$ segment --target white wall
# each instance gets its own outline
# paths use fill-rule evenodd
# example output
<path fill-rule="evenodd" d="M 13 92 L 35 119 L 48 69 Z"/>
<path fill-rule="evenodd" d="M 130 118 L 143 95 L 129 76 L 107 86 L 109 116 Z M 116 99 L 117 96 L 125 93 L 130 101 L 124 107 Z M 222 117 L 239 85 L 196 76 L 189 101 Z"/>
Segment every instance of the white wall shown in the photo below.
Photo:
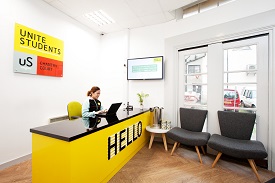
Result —
<path fill-rule="evenodd" d="M 0 101 L 1 105 L 0 113 L 1 117 L 0 124 L 0 165 L 4 163 L 31 153 L 31 137 L 30 128 L 47 124 L 49 118 L 60 116 L 67 115 L 67 111 L 66 106 L 69 101 L 74 100 L 83 101 L 86 96 L 86 92 L 91 88 L 99 71 L 93 69 L 98 64 L 100 47 L 100 35 L 75 22 L 72 19 L 57 11 L 44 2 L 35 0 L 10 0 L 1 3 L 0 12 L 0 25 L 1 29 L 0 38 L 0 46 L 1 64 L 0 71 L 1 75 L 0 79 L 1 89 Z M 18 23 L 60 39 L 64 41 L 64 69 L 62 78 L 43 76 L 13 73 L 14 31 L 14 23 Z"/>
<path fill-rule="evenodd" d="M 173 62 L 177 61 L 177 55 L 166 50 L 175 49 L 167 44 L 167 40 L 172 40 L 173 45 L 186 45 L 195 41 L 205 40 L 207 36 L 203 34 L 196 34 L 196 30 L 209 29 L 214 26 L 270 10 L 275 8 L 275 1 L 271 0 L 260 1 L 256 0 L 238 0 L 215 9 L 178 21 L 172 21 L 167 23 L 108 34 L 101 36 L 74 21 L 41 1 L 33 0 L 10 0 L 0 5 L 0 25 L 1 29 L 0 38 L 0 54 L 2 63 L 0 69 L 1 76 L 0 81 L 2 91 L 0 98 L 1 105 L 0 138 L 0 165 L 4 163 L 25 155 L 31 153 L 31 137 L 30 128 L 47 124 L 49 118 L 67 114 L 66 107 L 67 103 L 72 100 L 82 101 L 92 85 L 99 85 L 102 89 L 101 100 L 106 107 L 114 101 L 121 101 L 126 102 L 127 98 L 136 108 L 138 105 L 136 93 L 142 91 L 151 95 L 145 99 L 145 107 L 163 106 L 166 119 L 173 120 L 173 102 L 175 98 L 173 91 L 174 83 Z M 63 40 L 65 49 L 64 60 L 64 76 L 60 78 L 13 73 L 13 40 L 15 23 L 19 23 L 42 32 Z M 165 61 L 165 79 L 157 81 L 126 81 L 126 71 L 123 66 L 128 58 L 146 57 L 164 55 Z M 222 36 L 223 31 L 217 30 L 207 38 Z M 190 32 L 194 33 L 195 37 L 181 36 Z M 261 24 L 262 20 L 253 24 Z M 269 21 L 273 17 L 266 17 Z"/>
<path fill-rule="evenodd" d="M 163 25 L 157 25 L 155 30 L 154 28 L 152 32 L 151 27 L 146 27 L 139 29 L 130 30 L 129 49 L 129 58 L 138 58 L 145 57 L 160 56 L 164 56 L 164 35 L 162 30 L 160 29 L 156 31 L 157 27 L 163 27 Z M 129 80 L 129 101 L 131 105 L 134 105 L 134 107 L 139 107 L 137 93 L 143 92 L 149 94 L 149 97 L 145 98 L 144 103 L 144 108 L 148 108 L 157 106 L 162 107 L 164 106 L 163 100 L 164 96 L 164 80 L 145 80 L 141 81 L 137 80 Z"/>
<path fill-rule="evenodd" d="M 179 21 L 172 21 L 164 24 L 135 29 L 131 30 L 130 43 L 130 56 L 141 57 L 148 53 L 152 55 L 156 53 L 160 53 L 165 56 L 165 79 L 163 82 L 164 89 L 161 95 L 163 95 L 164 113 L 164 118 L 172 121 L 172 127 L 177 124 L 177 109 L 176 104 L 177 96 L 177 64 L 175 64 L 178 60 L 177 50 L 191 46 L 197 46 L 210 43 L 214 43 L 224 37 L 228 38 L 232 37 L 247 35 L 254 32 L 248 32 L 253 29 L 256 32 L 260 32 L 263 27 L 275 25 L 274 17 L 275 11 L 269 11 L 275 9 L 275 1 L 271 0 L 258 1 L 256 0 L 237 0 L 225 5 Z M 269 161 L 271 160 L 272 167 L 273 172 L 275 169 L 275 144 L 273 132 L 275 131 L 275 126 L 272 119 L 274 119 L 274 107 L 271 102 L 270 109 L 270 126 L 269 134 L 271 135 L 269 138 Z M 219 133 L 219 127 L 216 115 L 208 117 L 208 131 L 211 133 Z M 275 93 L 274 86 L 273 74 L 270 74 L 270 93 Z M 274 59 L 274 47 L 272 47 L 270 55 L 270 59 Z M 130 92 L 138 90 L 137 84 L 130 89 Z M 152 87 L 145 88 L 149 93 L 152 89 Z M 270 44 L 274 45 L 274 34 L 271 42 Z M 270 96 L 270 101 L 274 101 L 273 95 Z M 271 65 L 272 69 L 271 73 L 273 73 L 274 65 Z M 161 44 L 165 41 L 164 45 Z M 165 49 L 164 53 L 161 52 Z"/>
<path fill-rule="evenodd" d="M 161 82 L 156 82 L 150 83 L 145 81 L 137 82 L 132 85 L 129 90 L 129 93 L 136 93 L 141 88 L 145 91 L 153 94 L 147 99 L 160 95 L 147 105 L 153 106 L 156 104 L 160 104 L 164 106 L 164 118 L 171 120 L 173 125 L 177 123 L 172 121 L 175 119 L 175 115 L 171 114 L 176 110 L 172 104 L 172 102 L 176 99 L 173 92 L 173 85 L 174 73 L 173 62 L 177 61 L 176 59 L 177 55 L 173 55 L 174 60 L 166 60 L 169 56 L 165 51 L 168 45 L 164 43 L 167 38 L 178 36 L 174 38 L 178 45 L 188 44 L 194 42 L 198 43 L 203 40 L 218 37 L 223 35 L 223 30 L 216 30 L 215 34 L 211 34 L 212 37 L 201 34 L 200 35 L 196 34 L 196 37 L 189 36 L 185 36 L 184 39 L 179 39 L 180 35 L 184 35 L 186 33 L 192 32 L 206 28 L 210 28 L 217 25 L 235 20 L 270 10 L 275 9 L 275 1 L 271 0 L 258 1 L 256 0 L 237 0 L 232 2 L 211 10 L 177 21 L 171 21 L 167 23 L 139 28 L 134 29 L 130 31 L 130 57 L 139 57 L 159 55 L 164 55 L 165 61 L 165 79 Z M 163 92 L 161 91 L 156 92 L 159 86 L 163 87 Z M 160 101 L 158 100 L 164 97 L 164 101 Z M 234 26 L 231 30 L 235 30 Z"/>
<path fill-rule="evenodd" d="M 104 108 L 108 108 L 112 103 L 119 102 L 123 102 L 124 105 L 127 100 L 127 89 L 126 70 L 125 64 L 127 59 L 128 45 L 128 35 L 127 31 L 122 31 L 114 33 L 101 36 L 101 40 L 100 59 L 97 66 L 91 70 L 97 69 L 99 71 L 99 75 L 96 77 L 99 82 L 97 85 L 101 87 L 101 95 L 100 99 Z M 121 106 L 124 107 L 126 106 Z"/>

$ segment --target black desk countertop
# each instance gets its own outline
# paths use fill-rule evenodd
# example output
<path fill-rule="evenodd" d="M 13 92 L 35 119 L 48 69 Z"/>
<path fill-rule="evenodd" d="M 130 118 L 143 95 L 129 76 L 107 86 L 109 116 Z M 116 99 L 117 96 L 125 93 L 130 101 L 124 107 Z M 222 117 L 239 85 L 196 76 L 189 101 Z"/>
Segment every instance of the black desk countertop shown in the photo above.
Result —
<path fill-rule="evenodd" d="M 145 112 L 149 111 L 149 109 L 134 109 L 133 111 L 119 110 L 117 113 L 116 117 L 106 118 L 101 118 L 101 122 L 99 123 L 98 123 L 97 127 L 89 130 L 89 131 L 85 128 L 81 118 L 73 120 L 72 121 L 68 120 L 51 124 L 30 129 L 30 132 L 50 137 L 70 142 L 71 141 L 75 140 L 82 137 L 100 130 L 102 130 L 113 125 L 120 123 L 128 119 L 136 116 Z"/>

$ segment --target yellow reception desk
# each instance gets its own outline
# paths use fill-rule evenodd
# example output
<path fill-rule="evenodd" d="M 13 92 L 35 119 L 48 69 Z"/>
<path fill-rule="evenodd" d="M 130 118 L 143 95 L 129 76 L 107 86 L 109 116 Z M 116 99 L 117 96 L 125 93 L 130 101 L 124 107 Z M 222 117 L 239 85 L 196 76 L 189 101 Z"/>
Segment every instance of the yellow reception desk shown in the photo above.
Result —
<path fill-rule="evenodd" d="M 149 139 L 149 135 L 144 128 L 151 123 L 153 115 L 149 110 L 134 109 L 133 111 L 118 111 L 117 116 L 113 118 L 99 118 L 100 121 L 93 130 L 87 131 L 83 124 L 82 119 L 60 122 L 30 129 L 32 133 L 32 183 L 84 183 L 107 182 L 145 145 Z"/>

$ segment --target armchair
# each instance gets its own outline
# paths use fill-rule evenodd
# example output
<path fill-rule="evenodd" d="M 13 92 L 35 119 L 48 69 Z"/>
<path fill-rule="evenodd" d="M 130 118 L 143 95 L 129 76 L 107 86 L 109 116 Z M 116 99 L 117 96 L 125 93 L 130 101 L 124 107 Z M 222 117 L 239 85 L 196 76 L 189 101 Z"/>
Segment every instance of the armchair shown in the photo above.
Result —
<path fill-rule="evenodd" d="M 208 142 L 208 146 L 218 152 L 217 156 L 212 165 L 214 167 L 223 153 L 224 154 L 237 158 L 247 159 L 257 178 L 260 181 L 256 166 L 254 159 L 263 159 L 267 157 L 267 153 L 264 146 L 260 141 L 250 140 L 254 125 L 255 124 L 256 114 L 235 112 L 225 111 L 218 111 L 218 117 L 221 131 L 221 135 L 215 134 L 211 136 Z"/>
<path fill-rule="evenodd" d="M 210 139 L 210 134 L 206 132 L 202 132 L 203 125 L 204 125 L 207 113 L 207 110 L 191 109 L 184 108 L 180 108 L 180 116 L 181 128 L 179 127 L 175 127 L 171 129 L 171 130 L 167 132 L 167 136 L 171 139 L 175 141 L 171 154 L 172 155 L 174 151 L 179 144 L 182 144 L 191 146 L 195 146 L 196 151 L 198 155 L 200 162 L 202 164 L 202 160 L 200 154 L 199 147 L 200 145 L 203 153 L 204 155 L 205 153 L 203 146 L 207 144 L 209 137 Z"/>

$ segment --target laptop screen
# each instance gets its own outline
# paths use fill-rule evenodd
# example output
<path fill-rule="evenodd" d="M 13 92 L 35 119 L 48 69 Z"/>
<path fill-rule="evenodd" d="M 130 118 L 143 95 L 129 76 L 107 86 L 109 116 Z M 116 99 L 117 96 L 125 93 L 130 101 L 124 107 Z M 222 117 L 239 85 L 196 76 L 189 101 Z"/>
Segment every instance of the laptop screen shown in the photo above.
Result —
<path fill-rule="evenodd" d="M 108 112 L 106 113 L 102 113 L 96 115 L 98 116 L 102 116 L 100 117 L 108 115 L 112 115 L 116 114 L 116 113 L 121 105 L 123 103 L 113 103 L 108 110 Z"/>

